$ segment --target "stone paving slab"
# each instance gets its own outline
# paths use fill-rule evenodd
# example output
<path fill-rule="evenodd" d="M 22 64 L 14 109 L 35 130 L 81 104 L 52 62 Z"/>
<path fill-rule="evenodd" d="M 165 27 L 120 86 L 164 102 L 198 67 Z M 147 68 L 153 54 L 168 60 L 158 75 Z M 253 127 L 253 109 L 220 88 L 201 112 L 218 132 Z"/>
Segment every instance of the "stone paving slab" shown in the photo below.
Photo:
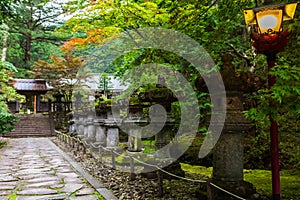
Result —
<path fill-rule="evenodd" d="M 33 189 L 24 189 L 20 191 L 16 191 L 17 196 L 18 194 L 23 195 L 44 195 L 53 194 L 57 194 L 58 191 L 56 190 L 44 188 L 37 188 Z"/>
<path fill-rule="evenodd" d="M 46 182 L 42 182 L 29 184 L 23 185 L 19 188 L 26 189 L 32 188 L 47 187 L 52 187 L 52 189 L 55 188 L 59 188 L 60 186 L 61 185 L 62 185 L 60 181 L 50 181 Z M 0 187 L 1 189 L 1 185 Z"/>
<path fill-rule="evenodd" d="M 0 185 L 0 191 L 7 190 L 14 190 L 15 189 L 15 185 Z"/>
<path fill-rule="evenodd" d="M 35 196 L 20 196 L 15 199 L 17 200 L 63 200 L 68 199 L 68 195 L 66 194 L 60 194 L 56 195 L 51 195 Z"/>
<path fill-rule="evenodd" d="M 95 192 L 94 189 L 89 187 L 90 188 L 83 188 L 76 192 L 76 195 L 80 196 L 87 195 L 91 195 Z"/>
<path fill-rule="evenodd" d="M 12 194 L 12 191 L 10 190 L 3 190 L 5 191 L 0 191 L 0 194 L 1 196 L 8 195 Z M 4 197 L 3 196 L 3 198 L 4 198 Z"/>
<path fill-rule="evenodd" d="M 98 197 L 94 196 L 88 196 L 82 197 L 83 196 L 79 197 L 70 197 L 69 200 L 98 200 Z"/>
<path fill-rule="evenodd" d="M 2 149 L 0 149 L 0 200 L 9 199 L 8 196 L 15 196 L 17 200 L 42 200 L 55 199 L 94 200 L 99 199 L 97 193 L 102 195 L 106 199 L 118 199 L 100 183 L 89 174 L 68 156 L 63 152 L 48 138 L 17 138 L 9 140 L 9 145 Z"/>
<path fill-rule="evenodd" d="M 62 192 L 66 193 L 71 194 L 79 190 L 83 187 L 83 184 L 67 184 L 63 187 L 65 188 L 62 188 L 61 192 Z"/>

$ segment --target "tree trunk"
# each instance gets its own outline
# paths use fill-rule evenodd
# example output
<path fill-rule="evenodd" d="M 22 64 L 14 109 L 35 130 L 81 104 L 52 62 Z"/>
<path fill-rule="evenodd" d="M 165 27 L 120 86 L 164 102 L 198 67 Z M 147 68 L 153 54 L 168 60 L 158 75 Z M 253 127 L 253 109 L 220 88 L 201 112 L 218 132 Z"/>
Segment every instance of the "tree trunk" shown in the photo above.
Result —
<path fill-rule="evenodd" d="M 3 43 L 2 54 L 1 61 L 4 61 L 2 62 L 6 61 L 7 49 L 7 44 L 8 34 L 4 34 L 3 39 Z"/>
<path fill-rule="evenodd" d="M 5 24 L 3 24 L 3 30 L 4 28 L 3 37 L 3 44 L 1 57 L 1 61 L 4 61 L 2 62 L 6 61 L 7 51 L 7 43 L 9 32 L 8 34 L 9 27 Z"/>
<path fill-rule="evenodd" d="M 33 35 L 29 34 L 26 36 L 26 40 L 25 55 L 25 63 L 27 64 L 30 60 L 30 52 L 31 48 L 32 36 Z M 27 65 L 26 67 L 28 67 Z"/>

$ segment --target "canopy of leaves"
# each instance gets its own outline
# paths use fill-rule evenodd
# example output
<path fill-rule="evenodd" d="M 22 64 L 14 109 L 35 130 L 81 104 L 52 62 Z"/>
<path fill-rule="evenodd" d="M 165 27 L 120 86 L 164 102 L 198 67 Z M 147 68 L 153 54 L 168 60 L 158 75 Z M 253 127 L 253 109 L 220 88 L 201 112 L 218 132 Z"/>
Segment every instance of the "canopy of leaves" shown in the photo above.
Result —
<path fill-rule="evenodd" d="M 61 28 L 57 30 L 60 33 L 72 33 L 75 37 L 64 44 L 63 49 L 69 52 L 74 52 L 84 54 L 88 54 L 95 46 L 100 45 L 106 42 L 115 35 L 123 31 L 144 27 L 162 27 L 179 31 L 193 38 L 203 45 L 214 59 L 218 65 L 222 64 L 221 59 L 221 55 L 227 53 L 231 53 L 234 57 L 233 63 L 238 71 L 253 71 L 256 75 L 266 79 L 268 74 L 266 61 L 264 55 L 257 55 L 251 45 L 248 29 L 244 23 L 243 14 L 242 9 L 262 5 L 265 1 L 253 0 L 234 1 L 232 0 L 208 1 L 204 0 L 192 1 L 164 1 L 160 0 L 148 1 L 93 1 L 84 3 L 79 0 L 72 0 L 65 8 L 66 11 L 74 14 L 72 18 L 65 23 Z M 285 23 L 285 28 L 289 28 L 292 32 L 290 36 L 292 42 L 288 44 L 285 52 L 278 55 L 278 66 L 271 72 L 278 80 L 276 86 L 270 90 L 265 87 L 261 90 L 251 95 L 257 98 L 256 102 L 259 106 L 246 115 L 258 121 L 268 118 L 266 116 L 272 113 L 276 115 L 280 113 L 288 112 L 291 108 L 296 112 L 295 117 L 299 112 L 298 103 L 292 103 L 299 98 L 299 67 L 298 67 L 300 52 L 298 47 L 299 43 L 300 12 L 298 8 L 293 21 Z M 116 60 L 113 67 L 109 68 L 111 71 L 115 71 L 118 76 L 124 76 L 130 70 L 136 66 L 147 63 L 156 63 L 167 64 L 185 75 L 192 82 L 198 75 L 192 67 L 184 60 L 168 52 L 152 49 L 145 49 L 130 52 Z M 280 111 L 270 108 L 267 103 L 275 99 L 280 107 Z M 81 5 L 80 12 L 76 9 L 74 5 Z M 134 79 L 136 80 L 140 77 L 127 77 L 127 79 Z M 288 1 L 277 1 L 277 3 L 284 3 Z M 290 84 L 286 84 L 287 80 Z"/>
<path fill-rule="evenodd" d="M 33 62 L 42 57 L 47 60 L 49 55 L 53 54 L 57 55 L 59 52 L 58 46 L 61 45 L 61 39 L 67 37 L 62 35 L 60 36 L 53 33 L 54 29 L 59 26 L 62 22 L 57 19 L 61 15 L 63 2 L 54 0 L 28 0 L 24 1 L 12 0 L 7 2 L 6 6 L 9 10 L 9 15 L 2 19 L 9 27 L 9 32 L 11 33 L 8 40 L 8 45 L 7 60 L 12 63 L 18 68 L 23 69 L 29 69 Z M 47 51 L 44 50 L 46 47 Z"/>

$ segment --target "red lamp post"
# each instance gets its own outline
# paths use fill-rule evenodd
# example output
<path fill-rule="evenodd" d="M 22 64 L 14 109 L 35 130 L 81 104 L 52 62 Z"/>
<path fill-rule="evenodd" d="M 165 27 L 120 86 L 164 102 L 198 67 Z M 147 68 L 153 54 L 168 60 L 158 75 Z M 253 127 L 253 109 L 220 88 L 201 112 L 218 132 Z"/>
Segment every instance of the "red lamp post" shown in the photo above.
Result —
<path fill-rule="evenodd" d="M 270 5 L 249 9 L 244 9 L 244 14 L 246 25 L 252 25 L 255 31 L 251 33 L 251 37 L 253 41 L 252 45 L 256 48 L 257 52 L 266 55 L 268 64 L 268 72 L 275 66 L 276 54 L 283 51 L 285 46 L 289 42 L 288 36 L 290 32 L 286 31 L 283 32 L 282 23 L 284 21 L 293 19 L 294 15 L 297 5 L 297 3 L 290 3 L 292 4 L 274 5 Z M 278 124 L 270 114 L 270 140 L 271 163 L 272 175 L 272 184 L 273 200 L 280 200 L 280 177 L 279 156 L 278 133 Z M 276 78 L 274 76 L 268 75 L 268 85 L 269 89 L 273 87 L 276 82 Z M 272 108 L 276 108 L 276 105 L 272 102 L 269 103 Z"/>

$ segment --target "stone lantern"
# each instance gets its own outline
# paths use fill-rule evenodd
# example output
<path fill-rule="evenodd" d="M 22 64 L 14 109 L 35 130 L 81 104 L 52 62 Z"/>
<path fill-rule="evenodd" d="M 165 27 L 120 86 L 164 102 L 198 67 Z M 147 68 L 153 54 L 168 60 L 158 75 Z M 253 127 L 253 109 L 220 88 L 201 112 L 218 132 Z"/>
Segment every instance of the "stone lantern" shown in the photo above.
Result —
<path fill-rule="evenodd" d="M 145 104 L 142 104 L 137 101 L 133 101 L 136 100 L 133 98 L 134 100 L 129 100 L 128 113 L 128 114 L 127 118 L 123 122 L 125 126 L 128 133 L 128 151 L 133 152 L 141 152 L 142 150 L 142 146 L 141 142 L 142 138 L 142 126 L 146 124 L 147 122 L 143 115 L 143 108 L 147 107 L 146 106 Z"/>
<path fill-rule="evenodd" d="M 171 139 L 174 135 L 175 119 L 173 118 L 172 113 L 171 106 L 173 102 L 177 101 L 177 99 L 173 93 L 170 89 L 164 86 L 164 77 L 160 76 L 158 78 L 158 83 L 155 88 L 149 89 L 139 95 L 139 100 L 142 102 L 146 102 L 153 106 L 150 108 L 149 113 L 151 116 L 151 123 L 154 129 L 158 127 L 162 128 L 158 133 L 156 129 L 152 131 L 157 134 L 155 134 L 155 147 L 156 151 L 160 150 L 160 154 L 154 154 L 158 166 L 163 166 L 163 169 L 167 171 L 177 175 L 183 177 L 185 176 L 184 172 L 181 168 L 179 161 L 174 159 L 171 151 L 170 153 L 170 148 L 163 148 L 171 143 Z M 166 116 L 163 116 L 161 112 L 162 108 L 166 111 Z M 163 177 L 169 179 L 174 178 L 165 174 L 164 173 Z"/>
<path fill-rule="evenodd" d="M 259 77 L 255 77 L 249 72 L 245 72 L 237 73 L 233 64 L 232 63 L 233 57 L 228 54 L 222 56 L 223 64 L 222 70 L 220 70 L 226 90 L 226 117 L 224 127 L 220 137 L 213 150 L 213 171 L 212 178 L 209 183 L 212 183 L 231 192 L 236 195 L 244 198 L 251 199 L 255 191 L 252 185 L 243 180 L 244 146 L 244 131 L 247 131 L 251 126 L 251 121 L 245 118 L 243 112 L 243 94 L 253 92 L 257 90 L 262 86 L 263 82 Z M 225 193 L 209 184 L 208 187 L 209 200 L 231 200 L 233 197 Z M 203 80 L 198 79 L 197 85 L 203 88 Z M 214 123 L 214 119 L 210 119 L 208 123 Z"/>
<path fill-rule="evenodd" d="M 74 95 L 74 98 L 75 96 L 73 107 L 74 107 L 73 112 L 74 110 L 75 127 L 76 127 L 75 129 L 78 136 L 78 137 L 82 137 L 84 134 L 84 118 L 83 105 L 82 98 L 83 96 L 79 92 Z"/>
<path fill-rule="evenodd" d="M 114 113 L 119 115 L 115 116 L 114 117 L 112 110 L 112 101 L 110 98 L 108 101 L 104 101 L 100 102 L 99 106 L 100 110 L 98 111 L 98 115 L 101 119 L 99 128 L 96 133 L 97 133 L 97 140 L 100 140 L 101 143 L 106 144 L 106 147 L 114 149 L 118 149 L 119 147 L 119 128 L 118 124 L 120 123 L 120 118 L 119 113 Z M 107 139 L 106 140 L 106 141 L 103 140 Z"/>
<path fill-rule="evenodd" d="M 150 89 L 143 93 L 141 93 L 139 97 L 140 101 L 150 103 L 150 105 L 157 105 L 157 104 L 163 107 L 167 113 L 166 120 L 165 122 L 164 120 L 166 119 L 162 119 L 165 118 L 161 115 L 160 108 L 158 107 L 151 107 L 154 109 L 150 110 L 150 111 L 152 115 L 151 123 L 154 124 L 154 127 L 163 127 L 162 130 L 155 135 L 155 146 L 156 150 L 163 149 L 161 148 L 170 143 L 170 140 L 174 132 L 173 130 L 175 123 L 174 119 L 172 118 L 171 111 L 171 104 L 176 101 L 176 99 L 171 91 L 167 88 L 157 83 L 156 88 Z M 171 157 L 170 152 L 165 152 L 165 156 L 164 154 L 163 157 Z"/>

